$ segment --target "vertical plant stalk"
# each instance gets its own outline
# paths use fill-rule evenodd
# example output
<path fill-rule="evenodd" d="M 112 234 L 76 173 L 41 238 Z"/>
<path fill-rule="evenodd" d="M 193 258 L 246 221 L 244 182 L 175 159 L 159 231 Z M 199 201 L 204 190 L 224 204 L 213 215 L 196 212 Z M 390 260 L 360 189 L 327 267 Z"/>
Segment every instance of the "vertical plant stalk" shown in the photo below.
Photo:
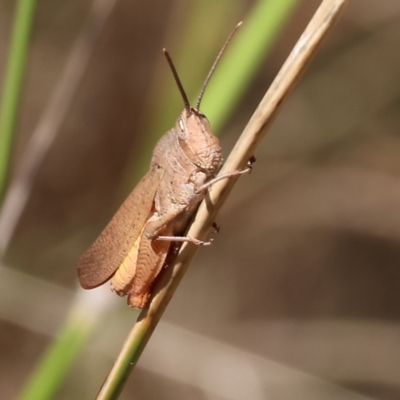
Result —
<path fill-rule="evenodd" d="M 270 126 L 288 95 L 317 50 L 318 46 L 342 13 L 349 0 L 324 0 L 321 4 L 253 115 L 228 158 L 220 174 L 244 167 L 266 133 L 266 128 Z M 149 339 L 194 256 L 198 247 L 184 242 L 173 264 L 165 270 L 157 283 L 151 300 L 139 316 L 138 320 L 130 333 L 115 363 L 98 394 L 97 400 L 108 400 L 117 399 L 132 369 L 136 364 Z M 211 189 L 208 195 L 201 205 L 195 219 L 187 235 L 204 240 L 209 231 L 218 211 L 227 197 L 237 179 L 230 179 L 217 182 Z"/>
<path fill-rule="evenodd" d="M 17 3 L 11 41 L 11 43 L 6 71 L 3 84 L 3 92 L 0 111 L 0 205 L 4 194 L 10 162 L 10 155 L 12 146 L 13 136 L 17 116 L 21 90 L 26 64 L 28 46 L 32 28 L 36 5 L 36 0 L 19 0 Z"/>

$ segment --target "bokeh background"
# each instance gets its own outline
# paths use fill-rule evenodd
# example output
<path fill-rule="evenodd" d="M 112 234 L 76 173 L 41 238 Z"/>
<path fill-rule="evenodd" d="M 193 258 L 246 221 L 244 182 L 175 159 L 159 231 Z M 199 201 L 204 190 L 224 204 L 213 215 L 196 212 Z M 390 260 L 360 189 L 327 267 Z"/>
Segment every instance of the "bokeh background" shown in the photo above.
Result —
<path fill-rule="evenodd" d="M 120 399 L 400 399 L 400 158 L 400 3 L 396 0 L 353 0 L 309 67 L 258 150 L 253 174 L 241 178 L 217 219 L 221 229 L 212 247 L 200 250 L 129 381 Z M 100 315 L 53 398 L 62 399 L 94 398 L 137 315 L 106 288 L 87 293 L 78 288 L 75 266 L 80 255 L 99 233 L 134 184 L 149 159 L 147 148 L 174 123 L 183 106 L 160 49 L 168 47 L 191 99 L 196 96 L 204 76 L 228 32 L 251 11 L 255 1 L 188 2 L 184 1 L 44 1 L 38 3 L 13 155 L 11 181 L 28 156 L 32 138 L 52 103 L 72 58 L 83 68 L 73 89 L 64 114 L 55 109 L 47 118 L 57 126 L 57 117 L 62 115 L 49 147 L 30 182 L 29 197 L 9 242 L 3 229 L 0 235 L 7 248 L 1 265 L 0 292 L 0 399 L 16 399 L 48 347 L 61 331 L 72 306 L 80 303 L 87 318 Z M 223 149 L 226 156 L 316 8 L 320 1 L 302 0 L 297 5 L 230 118 L 219 130 Z M 0 76 L 4 76 L 15 2 L 0 0 Z M 174 55 L 194 20 L 199 28 L 188 52 L 176 60 Z M 159 118 L 162 108 L 172 108 L 173 118 Z"/>

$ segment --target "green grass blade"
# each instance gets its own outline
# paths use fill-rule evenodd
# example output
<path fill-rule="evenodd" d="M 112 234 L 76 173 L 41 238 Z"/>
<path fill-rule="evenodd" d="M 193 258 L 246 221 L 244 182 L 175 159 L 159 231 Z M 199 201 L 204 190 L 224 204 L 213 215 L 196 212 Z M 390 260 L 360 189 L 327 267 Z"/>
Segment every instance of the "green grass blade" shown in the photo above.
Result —
<path fill-rule="evenodd" d="M 245 19 L 242 26 L 225 53 L 206 90 L 202 106 L 202 110 L 211 122 L 214 132 L 218 132 L 229 117 L 255 74 L 272 47 L 293 11 L 299 0 L 259 0 Z"/>
<path fill-rule="evenodd" d="M 83 313 L 79 301 L 72 308 L 62 327 L 60 328 L 59 335 L 54 339 L 41 358 L 25 387 L 17 400 L 48 400 L 53 399 L 55 394 L 64 381 L 70 370 L 72 364 L 76 358 L 77 354 L 81 351 L 84 344 L 92 332 L 97 320 L 97 314 Z"/>
<path fill-rule="evenodd" d="M 29 41 L 31 33 L 36 4 L 36 0 L 18 0 L 13 28 L 11 44 L 6 72 L 3 85 L 3 93 L 0 111 L 0 199 L 2 199 L 5 189 L 10 159 L 14 128 L 16 121 L 22 84 L 25 68 Z"/>

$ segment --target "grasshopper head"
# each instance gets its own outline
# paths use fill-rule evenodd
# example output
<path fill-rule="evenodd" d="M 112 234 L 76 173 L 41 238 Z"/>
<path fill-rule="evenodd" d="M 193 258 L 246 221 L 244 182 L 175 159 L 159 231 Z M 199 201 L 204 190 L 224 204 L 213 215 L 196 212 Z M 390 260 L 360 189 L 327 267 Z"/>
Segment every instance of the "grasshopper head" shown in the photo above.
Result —
<path fill-rule="evenodd" d="M 185 108 L 177 121 L 176 127 L 178 134 L 179 143 L 186 156 L 197 166 L 209 175 L 212 175 L 219 170 L 222 163 L 222 158 L 221 149 L 218 138 L 213 134 L 208 120 L 204 114 L 193 108 Z"/>
<path fill-rule="evenodd" d="M 222 164 L 222 159 L 221 150 L 218 139 L 211 130 L 210 125 L 205 115 L 200 112 L 200 105 L 207 85 L 216 67 L 232 37 L 242 23 L 240 22 L 231 33 L 222 48 L 214 62 L 206 78 L 201 90 L 195 107 L 191 107 L 187 96 L 178 75 L 174 65 L 166 49 L 163 50 L 168 62 L 182 97 L 185 108 L 177 121 L 176 126 L 180 146 L 188 158 L 197 166 L 206 173 L 208 177 L 215 175 Z"/>

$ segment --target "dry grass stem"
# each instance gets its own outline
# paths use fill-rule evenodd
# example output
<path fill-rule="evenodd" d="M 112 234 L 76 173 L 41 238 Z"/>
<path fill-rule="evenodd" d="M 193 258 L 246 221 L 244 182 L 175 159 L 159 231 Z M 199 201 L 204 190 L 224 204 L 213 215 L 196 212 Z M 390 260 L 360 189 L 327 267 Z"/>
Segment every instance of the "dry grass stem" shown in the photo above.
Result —
<path fill-rule="evenodd" d="M 273 121 L 284 101 L 315 53 L 320 43 L 343 12 L 349 0 L 325 0 L 321 4 L 272 84 L 257 108 L 236 144 L 223 167 L 221 174 L 243 168 L 254 153 L 258 145 L 267 132 L 267 129 Z M 139 358 L 168 303 L 187 269 L 197 250 L 197 246 L 184 242 L 172 266 L 164 271 L 155 288 L 153 298 L 142 312 L 127 339 L 111 371 L 98 395 L 97 399 L 116 399 L 131 370 Z M 237 179 L 226 179 L 213 185 L 206 198 L 201 205 L 195 219 L 188 232 L 188 236 L 205 239 L 218 212 Z"/>

